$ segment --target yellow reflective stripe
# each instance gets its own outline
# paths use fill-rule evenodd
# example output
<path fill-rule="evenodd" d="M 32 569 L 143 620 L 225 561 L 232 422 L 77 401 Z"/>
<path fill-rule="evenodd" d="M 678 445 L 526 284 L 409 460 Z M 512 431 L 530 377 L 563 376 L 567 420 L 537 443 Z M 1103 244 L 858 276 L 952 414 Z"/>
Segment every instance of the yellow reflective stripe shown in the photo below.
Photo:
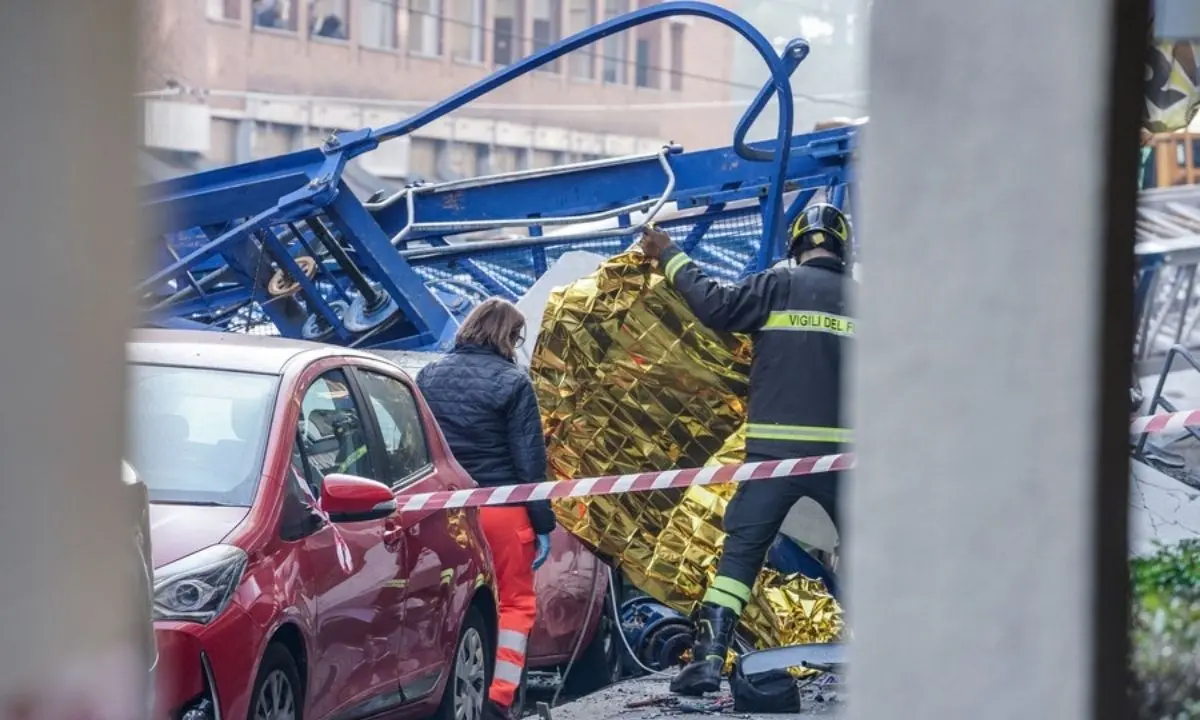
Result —
<path fill-rule="evenodd" d="M 739 599 L 744 602 L 749 600 L 751 593 L 751 588 L 745 584 L 734 579 L 722 576 L 719 576 L 714 579 L 713 588 L 729 594 Z"/>
<path fill-rule="evenodd" d="M 799 426 L 756 423 L 747 423 L 746 438 L 788 441 L 796 441 L 842 443 L 852 443 L 853 431 L 849 429 L 808 426 Z"/>
<path fill-rule="evenodd" d="M 818 332 L 825 332 L 843 336 L 853 336 L 855 332 L 855 325 L 852 319 L 842 316 L 828 313 L 812 311 L 772 311 L 761 330 L 813 331 Z"/>
<path fill-rule="evenodd" d="M 679 252 L 668 261 L 664 269 L 664 273 L 669 281 L 673 283 L 674 276 L 682 266 L 692 261 L 686 253 Z"/>
<path fill-rule="evenodd" d="M 353 465 L 367 453 L 367 447 L 364 445 L 359 447 L 346 458 L 338 467 L 338 473 L 344 473 Z"/>
<path fill-rule="evenodd" d="M 712 605 L 716 605 L 732 611 L 739 616 L 745 607 L 745 602 L 722 591 L 714 587 L 709 587 L 702 598 L 702 602 Z"/>

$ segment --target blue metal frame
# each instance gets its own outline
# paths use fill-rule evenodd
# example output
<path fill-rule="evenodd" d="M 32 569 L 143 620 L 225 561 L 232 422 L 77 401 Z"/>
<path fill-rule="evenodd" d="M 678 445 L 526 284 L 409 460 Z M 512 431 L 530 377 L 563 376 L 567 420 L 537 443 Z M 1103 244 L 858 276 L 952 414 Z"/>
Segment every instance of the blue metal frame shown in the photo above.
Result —
<path fill-rule="evenodd" d="M 264 322 L 281 334 L 299 337 L 320 326 L 320 339 L 361 347 L 436 348 L 472 303 L 461 301 L 476 292 L 514 299 L 550 265 L 552 253 L 575 247 L 613 252 L 627 247 L 634 235 L 603 233 L 604 238 L 546 236 L 543 226 L 556 220 L 616 211 L 621 227 L 630 226 L 627 207 L 662 196 L 664 167 L 675 179 L 668 200 L 681 210 L 705 207 L 709 212 L 679 223 L 685 246 L 705 242 L 710 228 L 724 220 L 761 212 L 761 232 L 749 257 L 735 269 L 743 273 L 764 269 L 782 255 L 785 226 L 817 188 L 829 190 L 839 203 L 849 180 L 848 163 L 856 130 L 848 127 L 792 137 L 793 106 L 790 76 L 810 51 L 806 41 L 792 41 L 778 57 L 764 36 L 729 10 L 705 3 L 683 0 L 646 7 L 580 32 L 488 77 L 418 114 L 390 126 L 334 134 L 321 147 L 176 179 L 145 188 L 145 204 L 166 235 L 158 241 L 163 264 L 136 286 L 148 308 L 147 322 L 165 324 L 180 320 L 216 328 Z M 771 76 L 738 123 L 731 148 L 620 161 L 591 163 L 577 169 L 509 174 L 424 189 L 398 202 L 363 205 L 340 178 L 347 162 L 387 141 L 413 132 L 494 89 L 582 47 L 646 23 L 679 14 L 704 17 L 726 25 L 748 40 L 766 63 Z M 483 223 L 526 218 L 529 237 L 506 241 L 449 244 L 447 236 L 462 233 L 416 229 L 413 223 Z M 777 137 L 771 142 L 745 143 L 745 136 L 773 94 L 778 104 Z M 280 298 L 267 294 L 267 279 L 278 272 L 293 280 L 298 289 Z M 319 254 L 315 278 L 304 277 L 297 258 Z M 757 198 L 760 209 L 726 210 Z M 799 199 L 784 212 L 783 196 L 796 191 Z M 317 221 L 318 237 L 302 226 Z"/>

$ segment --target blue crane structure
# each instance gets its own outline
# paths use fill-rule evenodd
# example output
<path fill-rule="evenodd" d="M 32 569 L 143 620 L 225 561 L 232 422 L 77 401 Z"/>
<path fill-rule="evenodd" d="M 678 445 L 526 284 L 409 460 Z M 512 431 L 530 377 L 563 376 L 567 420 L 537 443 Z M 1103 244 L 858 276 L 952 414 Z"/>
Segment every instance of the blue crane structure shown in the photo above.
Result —
<path fill-rule="evenodd" d="M 789 77 L 810 52 L 805 40 L 792 40 L 778 55 L 768 40 L 738 15 L 709 3 L 680 0 L 643 8 L 582 31 L 497 72 L 433 106 L 391 126 L 332 134 L 321 147 L 191 175 L 145 186 L 144 204 L 156 225 L 153 270 L 136 286 L 144 325 L 258 332 L 380 350 L 435 350 L 443 347 L 467 311 L 489 295 L 517 299 L 565 252 L 578 249 L 610 256 L 630 246 L 643 226 L 671 207 L 673 218 L 658 223 L 715 275 L 731 279 L 766 268 L 783 255 L 783 229 L 818 191 L 840 206 L 849 203 L 854 126 L 793 136 L 793 95 Z M 348 161 L 443 117 L 488 92 L 570 52 L 636 26 L 674 15 L 698 16 L 724 24 L 752 43 L 771 75 L 738 122 L 731 147 L 689 153 L 671 143 L 654 153 L 409 187 L 359 200 L 341 177 Z M 777 130 L 773 141 L 749 143 L 746 135 L 772 98 L 776 100 Z M 515 231 L 515 236 L 478 241 L 469 238 L 489 229 Z"/>

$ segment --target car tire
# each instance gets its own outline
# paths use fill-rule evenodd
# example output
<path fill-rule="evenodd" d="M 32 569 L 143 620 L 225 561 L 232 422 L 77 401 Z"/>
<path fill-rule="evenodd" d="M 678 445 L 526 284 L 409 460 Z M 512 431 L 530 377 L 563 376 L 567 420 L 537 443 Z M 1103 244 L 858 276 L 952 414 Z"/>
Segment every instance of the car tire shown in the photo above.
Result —
<path fill-rule="evenodd" d="M 483 617 L 477 608 L 470 607 L 460 629 L 451 663 L 451 670 L 438 708 L 430 720 L 482 720 L 492 673 L 493 658 Z"/>
<path fill-rule="evenodd" d="M 289 650 L 282 644 L 273 642 L 269 644 L 263 656 L 255 682 L 248 714 L 248 720 L 303 720 L 303 693 L 296 662 Z"/>
<path fill-rule="evenodd" d="M 624 650 L 620 638 L 617 634 L 620 630 L 619 623 L 613 618 L 610 601 L 606 593 L 601 617 L 591 640 L 576 659 L 564 682 L 564 691 L 571 695 L 584 695 L 608 686 L 620 680 L 622 675 Z"/>

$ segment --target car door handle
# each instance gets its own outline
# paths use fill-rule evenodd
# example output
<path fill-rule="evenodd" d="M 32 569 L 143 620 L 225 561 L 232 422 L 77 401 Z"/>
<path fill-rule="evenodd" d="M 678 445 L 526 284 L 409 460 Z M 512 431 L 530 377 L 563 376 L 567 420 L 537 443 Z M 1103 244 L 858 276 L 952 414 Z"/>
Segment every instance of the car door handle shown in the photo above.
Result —
<path fill-rule="evenodd" d="M 403 544 L 404 538 L 404 528 L 398 527 L 386 527 L 383 533 L 383 541 L 386 548 L 394 550 L 398 548 Z"/>

